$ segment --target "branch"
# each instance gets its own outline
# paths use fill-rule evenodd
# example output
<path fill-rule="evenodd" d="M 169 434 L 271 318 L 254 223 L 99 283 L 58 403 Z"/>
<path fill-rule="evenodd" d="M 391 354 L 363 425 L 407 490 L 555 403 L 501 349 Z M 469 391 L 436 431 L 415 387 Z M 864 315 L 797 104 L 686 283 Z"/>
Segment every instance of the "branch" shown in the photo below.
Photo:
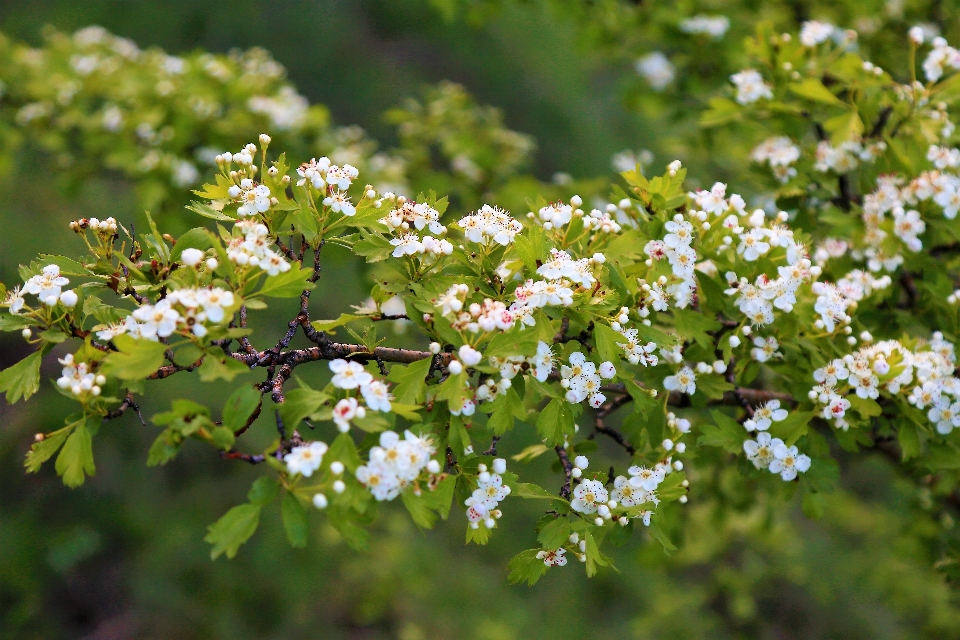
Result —
<path fill-rule="evenodd" d="M 558 445 L 554 448 L 563 466 L 565 477 L 565 481 L 561 488 L 559 493 L 560 497 L 569 500 L 571 495 L 572 472 L 573 466 L 564 447 Z"/>
<path fill-rule="evenodd" d="M 632 456 L 636 453 L 636 449 L 632 446 L 620 432 L 611 427 L 607 427 L 604 423 L 606 417 L 618 408 L 630 402 L 633 399 L 628 395 L 623 395 L 605 403 L 597 412 L 595 420 L 594 432 L 587 438 L 594 439 L 596 433 L 602 433 L 608 436 L 624 448 L 627 453 Z"/>
<path fill-rule="evenodd" d="M 128 391 L 127 395 L 118 407 L 118 408 L 111 411 L 106 414 L 103 419 L 104 422 L 121 416 L 125 413 L 127 409 L 133 409 L 136 413 L 142 425 L 147 426 L 141 412 L 139 405 L 134 400 L 133 393 Z"/>

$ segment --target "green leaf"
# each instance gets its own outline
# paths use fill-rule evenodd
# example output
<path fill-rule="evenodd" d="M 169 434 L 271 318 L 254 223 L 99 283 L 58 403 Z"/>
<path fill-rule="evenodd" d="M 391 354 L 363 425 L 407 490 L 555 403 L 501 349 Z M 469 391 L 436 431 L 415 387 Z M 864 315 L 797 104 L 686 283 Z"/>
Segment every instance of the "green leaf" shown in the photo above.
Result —
<path fill-rule="evenodd" d="M 352 473 L 363 463 L 357 451 L 356 446 L 348 433 L 340 433 L 330 446 L 326 456 L 329 460 L 342 462 L 347 470 Z"/>
<path fill-rule="evenodd" d="M 442 519 L 447 520 L 452 504 L 457 481 L 457 476 L 453 475 L 448 475 L 431 491 L 424 492 L 422 495 L 424 501 L 430 508 L 437 511 Z"/>
<path fill-rule="evenodd" d="M 258 527 L 261 510 L 260 506 L 252 504 L 243 504 L 232 508 L 216 522 L 208 527 L 208 533 L 203 540 L 213 545 L 211 552 L 211 559 L 215 559 L 225 553 L 228 558 L 234 558 L 241 545 L 251 537 Z"/>
<path fill-rule="evenodd" d="M 265 506 L 276 499 L 280 490 L 280 483 L 276 480 L 266 476 L 262 476 L 253 483 L 248 493 L 248 500 L 251 504 L 259 506 Z"/>
<path fill-rule="evenodd" d="M 210 232 L 204 228 L 199 227 L 191 229 L 183 234 L 179 237 L 171 252 L 171 261 L 177 261 L 185 249 L 192 248 L 205 251 L 211 247 L 213 242 Z"/>
<path fill-rule="evenodd" d="M 294 429 L 306 417 L 315 413 L 331 398 L 328 394 L 301 386 L 286 393 L 284 401 L 279 407 L 281 416 L 287 428 Z"/>
<path fill-rule="evenodd" d="M 300 296 L 303 291 L 313 289 L 316 285 L 308 280 L 313 276 L 313 268 L 302 268 L 299 263 L 293 262 L 289 271 L 273 276 L 268 276 L 256 295 L 281 298 L 295 298 Z"/>
<path fill-rule="evenodd" d="M 154 441 L 149 450 L 148 455 L 147 466 L 152 467 L 165 464 L 174 458 L 178 452 L 184 437 L 173 428 L 169 428 L 162 431 Z"/>
<path fill-rule="evenodd" d="M 800 82 L 790 84 L 789 88 L 791 92 L 799 96 L 818 103 L 840 106 L 847 106 L 835 95 L 817 78 L 806 78 Z"/>
<path fill-rule="evenodd" d="M 697 443 L 719 447 L 731 453 L 741 453 L 744 441 L 748 438 L 744 428 L 734 420 L 725 414 L 717 410 L 712 410 L 710 414 L 716 424 L 705 424 L 700 427 L 702 433 Z"/>
<path fill-rule="evenodd" d="M 303 505 L 297 497 L 292 492 L 285 492 L 282 502 L 281 510 L 282 519 L 289 544 L 296 548 L 302 548 L 306 546 L 308 541 L 309 525 L 306 511 Z"/>
<path fill-rule="evenodd" d="M 493 338 L 482 351 L 486 357 L 529 356 L 536 354 L 539 339 L 537 332 L 529 328 L 525 328 L 521 323 L 506 332 L 496 333 Z"/>
<path fill-rule="evenodd" d="M 602 361 L 609 361 L 618 364 L 623 353 L 622 349 L 618 344 L 625 344 L 628 340 L 622 335 L 605 324 L 599 323 L 594 324 L 594 337 L 598 352 Z"/>
<path fill-rule="evenodd" d="M 28 472 L 33 473 L 38 472 L 42 465 L 57 452 L 74 429 L 75 425 L 71 424 L 63 428 L 54 432 L 45 435 L 43 440 L 32 445 L 31 450 L 27 453 L 24 464 Z"/>
<path fill-rule="evenodd" d="M 234 218 L 226 215 L 206 204 L 198 201 L 191 201 L 191 205 L 184 206 L 185 208 L 202 216 L 219 221 L 236 222 Z"/>
<path fill-rule="evenodd" d="M 531 549 L 522 552 L 509 561 L 508 568 L 509 572 L 508 579 L 510 583 L 515 584 L 522 582 L 527 582 L 528 586 L 534 585 L 546 572 L 548 568 L 544 563 L 542 559 L 538 558 L 539 549 Z"/>
<path fill-rule="evenodd" d="M 438 517 L 431 511 L 426 502 L 421 496 L 417 496 L 411 491 L 402 491 L 401 496 L 404 505 L 410 514 L 413 521 L 420 527 L 426 529 L 432 529 Z"/>
<path fill-rule="evenodd" d="M 725 392 L 734 390 L 734 385 L 727 382 L 722 376 L 713 374 L 699 375 L 696 380 L 696 384 L 697 392 L 702 393 L 709 399 L 719 399 L 723 398 Z"/>
<path fill-rule="evenodd" d="M 92 449 L 91 435 L 85 425 L 85 421 L 81 421 L 63 445 L 55 463 L 56 472 L 61 476 L 65 485 L 69 487 L 76 487 L 82 485 L 86 475 L 93 475 L 95 471 Z"/>
<path fill-rule="evenodd" d="M 527 416 L 527 411 L 521 399 L 512 386 L 506 394 L 498 396 L 493 403 L 494 409 L 488 421 L 487 426 L 496 435 L 501 435 L 514 426 L 514 419 L 525 419 Z"/>
<path fill-rule="evenodd" d="M 705 314 L 689 309 L 675 309 L 674 314 L 675 325 L 680 335 L 692 339 L 705 349 L 712 349 L 714 345 L 714 339 L 706 332 L 720 329 L 720 323 L 715 319 Z"/>
<path fill-rule="evenodd" d="M 211 442 L 214 446 L 223 451 L 228 451 L 233 447 L 235 440 L 234 432 L 230 428 L 223 426 L 217 426 L 211 430 Z"/>
<path fill-rule="evenodd" d="M 402 404 L 421 404 L 427 396 L 427 374 L 430 370 L 430 358 L 405 365 L 396 364 L 391 367 L 386 379 L 398 384 L 393 389 L 393 396 L 396 401 Z"/>
<path fill-rule="evenodd" d="M 10 404 L 17 402 L 21 397 L 26 400 L 39 390 L 40 368 L 42 353 L 37 351 L 14 365 L 0 372 L 0 392 L 6 391 L 6 401 Z"/>
<path fill-rule="evenodd" d="M 555 518 L 542 528 L 537 538 L 545 550 L 554 551 L 566 543 L 572 531 L 570 524 L 566 518 Z"/>
<path fill-rule="evenodd" d="M 565 436 L 572 436 L 575 431 L 575 419 L 573 406 L 564 399 L 554 398 L 546 405 L 537 420 L 537 429 L 538 433 L 548 445 L 557 445 L 563 443 Z"/>
<path fill-rule="evenodd" d="M 457 375 L 450 375 L 438 388 L 436 400 L 447 400 L 451 409 L 456 410 L 462 407 L 465 399 L 467 398 L 466 387 L 468 376 L 466 370 Z"/>
<path fill-rule="evenodd" d="M 22 316 L 6 314 L 2 314 L 0 317 L 0 331 L 6 332 L 15 331 L 19 332 L 28 327 L 33 326 L 30 320 Z M 86 308 L 86 300 L 85 305 L 84 312 L 87 313 Z"/>
<path fill-rule="evenodd" d="M 511 496 L 529 499 L 559 499 L 556 495 L 552 494 L 545 489 L 535 484 L 518 482 L 511 485 Z"/>
<path fill-rule="evenodd" d="M 660 524 L 659 520 L 654 520 L 648 528 L 651 537 L 658 541 L 662 546 L 665 554 L 669 556 L 672 552 L 677 550 L 677 548 L 672 542 Z"/>
<path fill-rule="evenodd" d="M 816 412 L 792 412 L 782 421 L 772 423 L 769 431 L 773 437 L 781 438 L 788 446 L 794 445 L 799 438 L 807 434 L 810 421 L 816 416 Z"/>
<path fill-rule="evenodd" d="M 709 103 L 710 109 L 701 113 L 699 120 L 699 126 L 706 128 L 710 128 L 720 126 L 735 121 L 741 120 L 743 116 L 743 111 L 741 107 L 731 100 L 719 96 L 710 98 Z"/>
<path fill-rule="evenodd" d="M 362 315 L 342 313 L 337 320 L 320 320 L 314 321 L 310 324 L 318 331 L 334 334 L 333 329 L 344 325 L 352 321 L 366 317 Z"/>
<path fill-rule="evenodd" d="M 234 392 L 227 400 L 223 410 L 222 419 L 223 425 L 235 432 L 244 427 L 261 403 L 261 393 L 251 385 L 243 385 Z"/>
<path fill-rule="evenodd" d="M 124 380 L 142 380 L 147 378 L 163 364 L 164 356 L 167 346 L 162 343 L 143 339 L 136 339 L 126 335 L 121 335 L 114 338 L 113 342 L 119 351 L 110 353 L 103 362 L 102 369 L 103 373 L 117 377 Z"/>
<path fill-rule="evenodd" d="M 898 426 L 898 439 L 901 446 L 902 456 L 902 460 L 906 461 L 919 455 L 920 451 L 920 444 L 919 433 L 916 425 L 911 422 L 904 422 Z"/>
<path fill-rule="evenodd" d="M 859 140 L 864 130 L 864 125 L 857 111 L 855 110 L 830 118 L 824 122 L 824 127 L 831 135 L 830 143 L 834 146 L 838 146 L 846 141 Z"/>
<path fill-rule="evenodd" d="M 862 417 L 867 419 L 878 416 L 882 414 L 882 407 L 875 400 L 867 398 L 861 398 L 854 394 L 847 396 L 852 409 L 858 412 Z"/>
<path fill-rule="evenodd" d="M 514 238 L 513 249 L 531 272 L 535 271 L 538 267 L 537 260 L 543 261 L 547 259 L 550 246 L 541 227 L 535 225 L 525 229 L 523 234 L 519 234 Z"/>
<path fill-rule="evenodd" d="M 201 382 L 210 382 L 222 379 L 228 382 L 232 382 L 238 375 L 249 373 L 249 367 L 243 363 L 229 356 L 208 352 L 198 370 L 199 375 Z"/>

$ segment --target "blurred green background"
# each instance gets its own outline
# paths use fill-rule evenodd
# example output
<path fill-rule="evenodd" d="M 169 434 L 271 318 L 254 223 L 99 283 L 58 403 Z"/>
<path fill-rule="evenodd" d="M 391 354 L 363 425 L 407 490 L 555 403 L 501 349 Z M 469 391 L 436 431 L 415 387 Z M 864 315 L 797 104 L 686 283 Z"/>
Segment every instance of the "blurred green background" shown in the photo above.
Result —
<path fill-rule="evenodd" d="M 53 430 L 66 410 L 65 400 L 47 391 L 26 405 L 0 406 L 0 634 L 3 638 L 373 638 L 510 640 L 524 638 L 960 638 L 960 616 L 955 593 L 933 566 L 939 556 L 936 528 L 953 522 L 930 508 L 929 499 L 880 455 L 843 459 L 844 490 L 829 497 L 825 517 L 815 522 L 802 517 L 797 506 L 762 497 L 746 502 L 737 470 L 716 466 L 715 478 L 695 476 L 682 531 L 672 532 L 682 548 L 670 558 L 641 534 L 614 553 L 618 568 L 587 581 L 577 563 L 551 571 L 534 589 L 506 585 L 506 559 L 533 544 L 537 506 L 507 501 L 505 519 L 488 547 L 463 546 L 465 523 L 460 512 L 431 532 L 419 532 L 398 504 L 385 509 L 367 551 L 350 551 L 317 514 L 309 548 L 293 551 L 285 541 L 278 513 L 265 517 L 260 530 L 232 561 L 210 561 L 204 528 L 241 499 L 260 471 L 190 445 L 167 468 L 145 468 L 146 450 L 158 431 L 127 416 L 104 427 L 94 442 L 98 473 L 79 490 L 66 490 L 50 468 L 28 478 L 21 468 L 34 432 Z M 665 3 L 640 14 L 615 2 L 296 1 L 166 2 L 0 0 L 0 32 L 37 45 L 44 24 L 66 32 L 95 23 L 146 46 L 158 45 L 172 53 L 262 46 L 271 51 L 304 96 L 328 106 L 336 124 L 360 124 L 385 148 L 397 143 L 395 129 L 380 117 L 385 110 L 443 78 L 462 83 L 482 103 L 503 108 L 506 126 L 537 138 L 533 174 L 547 182 L 559 170 L 580 178 L 609 174 L 611 155 L 624 149 L 652 149 L 660 166 L 676 157 L 736 183 L 743 170 L 724 157 L 722 143 L 697 136 L 694 126 L 697 107 L 679 92 L 655 97 L 635 75 L 632 58 L 643 50 L 642 21 L 727 11 L 727 2 Z M 19 178 L 0 183 L 0 280 L 14 281 L 17 264 L 56 247 L 80 248 L 64 221 L 88 215 L 129 220 L 138 214 L 130 184 L 109 175 L 68 194 L 53 187 L 56 170 L 39 154 L 23 153 Z M 844 24 L 890 11 L 887 2 L 826 3 L 819 7 L 797 2 L 736 2 L 728 47 L 716 52 L 736 61 L 735 47 L 757 18 L 775 19 L 785 29 L 820 9 Z M 331 317 L 363 299 L 359 268 L 350 256 L 331 251 L 320 291 L 313 296 L 315 318 Z M 214 386 L 170 378 L 143 407 L 146 417 L 164 408 L 162 388 L 216 405 L 227 394 Z M 951 2 L 908 4 L 896 29 L 914 15 L 954 26 Z M 5 367 L 27 353 L 22 340 L 3 337 L 0 359 Z M 719 59 L 704 54 L 699 75 L 723 84 Z M 534 482 L 555 483 L 545 459 L 530 464 Z M 518 433 L 502 453 L 514 454 L 534 440 Z M 880 59 L 903 66 L 892 44 L 876 51 Z M 269 425 L 245 444 L 250 450 L 270 436 Z"/>

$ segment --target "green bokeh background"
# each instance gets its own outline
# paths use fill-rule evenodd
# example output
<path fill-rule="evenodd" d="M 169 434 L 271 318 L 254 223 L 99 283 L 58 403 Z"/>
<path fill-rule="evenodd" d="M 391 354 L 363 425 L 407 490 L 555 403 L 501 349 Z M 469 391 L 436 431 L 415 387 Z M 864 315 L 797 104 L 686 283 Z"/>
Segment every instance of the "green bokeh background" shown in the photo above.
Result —
<path fill-rule="evenodd" d="M 316 514 L 309 548 L 295 551 L 286 544 L 278 512 L 265 517 L 257 534 L 232 561 L 211 561 L 202 533 L 229 507 L 239 502 L 260 471 L 189 445 L 165 468 L 146 469 L 144 455 L 157 430 L 128 416 L 103 428 L 95 443 L 97 474 L 80 489 L 66 490 L 50 469 L 25 477 L 21 462 L 35 432 L 52 430 L 67 409 L 64 398 L 44 392 L 28 404 L 0 408 L 0 638 L 373 638 L 509 640 L 535 638 L 899 638 L 960 636 L 960 616 L 953 592 L 933 567 L 937 552 L 926 545 L 929 523 L 911 516 L 925 498 L 881 457 L 842 459 L 844 490 L 830 497 L 822 521 L 805 520 L 796 505 L 737 505 L 738 475 L 733 467 L 701 480 L 714 486 L 726 516 L 697 501 L 701 487 L 693 486 L 681 551 L 668 558 L 641 534 L 613 555 L 621 572 L 606 571 L 588 582 L 577 563 L 553 570 L 534 588 L 507 585 L 505 565 L 511 555 L 535 545 L 536 506 L 508 500 L 505 519 L 488 547 L 463 546 L 465 521 L 457 511 L 434 531 L 419 532 L 400 508 L 386 508 L 367 551 L 351 551 Z M 386 147 L 395 139 L 379 114 L 429 84 L 446 78 L 462 83 L 483 103 L 503 108 L 508 127 L 537 137 L 534 173 L 543 180 L 560 170 L 581 178 L 608 173 L 611 154 L 624 149 L 653 148 L 661 165 L 676 156 L 709 165 L 696 150 L 682 148 L 689 120 L 670 122 L 627 108 L 642 101 L 628 60 L 578 44 L 578 5 L 555 2 L 503 2 L 481 23 L 458 14 L 450 21 L 436 5 L 421 0 L 232 2 L 0 1 L 0 32 L 34 44 L 47 23 L 65 31 L 96 23 L 145 47 L 156 44 L 172 52 L 263 45 L 284 65 L 302 94 L 329 107 L 337 124 L 360 124 Z M 62 222 L 87 215 L 128 220 L 137 214 L 129 185 L 117 179 L 95 180 L 70 197 L 52 188 L 52 171 L 40 156 L 25 155 L 18 180 L 0 184 L 0 281 L 12 281 L 18 263 L 54 247 L 81 248 Z M 313 297 L 313 317 L 331 317 L 364 298 L 356 264 L 350 256 L 330 251 L 320 290 Z M 217 405 L 228 393 L 217 386 L 170 378 L 143 407 L 146 416 L 158 412 L 173 393 Z M 0 364 L 7 366 L 26 354 L 23 342 L 6 336 L 0 344 Z M 532 481 L 554 483 L 546 460 L 531 464 Z M 741 15 L 779 16 L 762 3 L 740 3 Z M 519 433 L 502 453 L 514 454 L 534 440 Z M 270 437 L 269 424 L 261 424 L 248 446 Z M 706 8 L 723 11 L 721 1 Z"/>

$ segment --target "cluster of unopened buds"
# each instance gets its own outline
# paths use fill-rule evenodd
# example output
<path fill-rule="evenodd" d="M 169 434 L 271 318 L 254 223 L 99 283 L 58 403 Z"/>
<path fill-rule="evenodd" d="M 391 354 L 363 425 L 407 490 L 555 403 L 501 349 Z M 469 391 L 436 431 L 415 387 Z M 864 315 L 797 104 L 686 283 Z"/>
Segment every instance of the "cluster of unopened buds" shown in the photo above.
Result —
<path fill-rule="evenodd" d="M 477 488 L 464 503 L 467 508 L 466 515 L 472 529 L 478 529 L 481 523 L 487 528 L 492 530 L 496 525 L 496 520 L 501 517 L 502 513 L 498 506 L 511 492 L 511 488 L 503 483 L 502 475 L 506 470 L 506 460 L 502 458 L 495 458 L 492 463 L 492 472 L 488 469 L 487 465 L 482 463 L 478 465 Z"/>
<path fill-rule="evenodd" d="M 95 218 L 84 218 L 75 221 L 71 221 L 69 225 L 70 229 L 78 233 L 88 229 L 93 231 L 99 236 L 106 237 L 114 235 L 118 229 L 118 225 L 116 221 L 113 217 L 109 217 L 103 220 Z"/>

